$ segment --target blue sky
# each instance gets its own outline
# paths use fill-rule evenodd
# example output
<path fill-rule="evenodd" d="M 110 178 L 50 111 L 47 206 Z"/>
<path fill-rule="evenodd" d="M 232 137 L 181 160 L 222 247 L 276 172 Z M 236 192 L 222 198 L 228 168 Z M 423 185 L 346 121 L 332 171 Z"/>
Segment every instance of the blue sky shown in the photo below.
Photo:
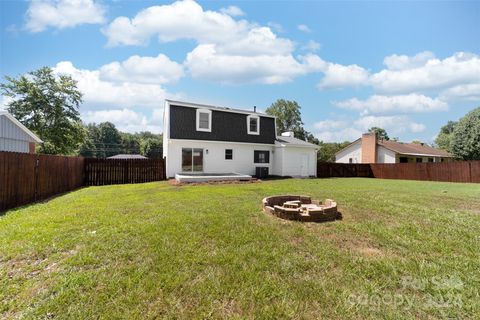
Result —
<path fill-rule="evenodd" d="M 163 99 L 170 98 L 240 108 L 252 109 L 254 105 L 263 110 L 278 98 L 296 100 L 302 107 L 303 120 L 307 129 L 324 141 L 354 140 L 371 126 L 384 127 L 390 135 L 404 141 L 416 139 L 432 142 L 440 127 L 449 120 L 456 120 L 480 104 L 480 2 L 454 1 L 389 2 L 255 1 L 129 1 L 60 0 L 56 1 L 1 1 L 1 45 L 0 68 L 1 75 L 15 76 L 43 66 L 51 66 L 58 73 L 69 73 L 76 79 L 85 99 L 80 111 L 85 122 L 113 121 L 121 130 L 130 131 L 148 130 L 162 132 Z M 2 98 L 1 104 L 8 104 L 8 99 Z"/>

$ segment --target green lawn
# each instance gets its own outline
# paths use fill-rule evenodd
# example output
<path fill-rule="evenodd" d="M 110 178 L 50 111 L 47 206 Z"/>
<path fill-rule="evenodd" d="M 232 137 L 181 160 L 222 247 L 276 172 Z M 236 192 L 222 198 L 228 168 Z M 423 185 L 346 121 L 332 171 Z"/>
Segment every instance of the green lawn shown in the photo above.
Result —
<path fill-rule="evenodd" d="M 277 180 L 258 183 L 174 187 L 165 182 L 86 188 L 42 203 L 10 211 L 0 218 L 0 318 L 139 318 L 263 318 L 335 319 L 384 318 L 479 318 L 480 311 L 480 185 L 352 178 L 346 179 Z M 334 198 L 338 203 L 344 220 L 320 224 L 305 224 L 280 220 L 261 212 L 261 199 L 268 195 L 288 193 L 309 195 L 317 199 Z"/>

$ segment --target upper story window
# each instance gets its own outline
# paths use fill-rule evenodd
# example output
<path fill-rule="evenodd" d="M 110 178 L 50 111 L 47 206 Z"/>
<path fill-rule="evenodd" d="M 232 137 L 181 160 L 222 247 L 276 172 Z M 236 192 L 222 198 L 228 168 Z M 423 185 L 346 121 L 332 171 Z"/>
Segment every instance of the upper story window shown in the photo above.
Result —
<path fill-rule="evenodd" d="M 260 133 L 260 120 L 259 116 L 253 115 L 249 115 L 247 118 L 247 130 L 248 134 L 257 135 Z"/>
<path fill-rule="evenodd" d="M 199 131 L 211 132 L 212 121 L 212 111 L 207 109 L 197 109 L 196 112 L 196 130 Z"/>

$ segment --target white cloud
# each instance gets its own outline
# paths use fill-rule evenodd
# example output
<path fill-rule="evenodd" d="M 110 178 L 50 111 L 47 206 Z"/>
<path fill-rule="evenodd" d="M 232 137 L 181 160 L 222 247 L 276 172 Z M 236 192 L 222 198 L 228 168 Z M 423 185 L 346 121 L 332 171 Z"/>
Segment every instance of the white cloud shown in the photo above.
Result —
<path fill-rule="evenodd" d="M 103 66 L 99 70 L 101 79 L 116 82 L 131 82 L 147 84 L 164 84 L 177 82 L 184 74 L 182 65 L 170 60 L 167 56 L 160 54 L 156 57 L 142 57 L 137 55 L 129 57 L 128 59 L 122 62 L 118 62 L 116 61 Z"/>
<path fill-rule="evenodd" d="M 361 100 L 354 98 L 332 103 L 340 108 L 359 111 L 363 114 L 370 113 L 380 113 L 403 112 L 407 113 L 412 112 L 422 112 L 445 111 L 449 109 L 447 103 L 439 99 L 433 99 L 424 95 L 414 94 L 407 95 L 385 96 L 378 95 L 374 95 L 365 100 Z"/>
<path fill-rule="evenodd" d="M 87 107 L 92 107 L 105 106 L 118 108 L 119 107 L 131 108 L 132 107 L 142 107 L 157 108 L 163 106 L 163 102 L 167 94 L 164 88 L 157 84 L 149 84 L 125 81 L 123 82 L 102 80 L 100 76 L 101 74 L 99 70 L 94 70 L 78 69 L 69 61 L 63 61 L 58 63 L 54 68 L 55 73 L 62 73 L 71 75 L 78 83 L 78 88 L 84 95 L 84 102 Z"/>
<path fill-rule="evenodd" d="M 445 90 L 440 93 L 441 98 L 446 100 L 461 99 L 473 101 L 480 101 L 480 80 L 479 83 L 468 84 L 455 86 Z"/>
<path fill-rule="evenodd" d="M 156 133 L 162 132 L 162 128 L 161 121 L 157 121 L 156 114 L 163 112 L 163 109 L 155 109 L 152 114 L 152 116 L 147 118 L 145 115 L 126 108 L 121 109 L 112 109 L 106 110 L 88 111 L 82 115 L 82 120 L 86 123 L 90 123 L 113 122 L 119 131 L 128 132 L 150 131 Z"/>
<path fill-rule="evenodd" d="M 371 84 L 376 91 L 382 93 L 401 93 L 422 92 L 430 90 L 441 90 L 460 85 L 475 83 L 480 83 L 480 56 L 471 53 L 459 52 L 442 60 L 431 57 L 427 60 L 424 56 L 420 59 L 416 56 L 401 63 L 397 60 L 403 60 L 395 58 L 395 62 L 388 62 L 389 67 L 393 67 L 396 69 L 386 69 L 372 75 L 370 81 Z"/>
<path fill-rule="evenodd" d="M 237 83 L 254 82 L 271 84 L 287 82 L 297 76 L 305 73 L 305 67 L 300 63 L 291 55 L 265 55 L 247 56 L 223 54 L 217 51 L 217 47 L 212 44 L 208 45 L 200 45 L 187 55 L 185 64 L 193 77 L 213 81 L 217 81 L 223 83 Z"/>
<path fill-rule="evenodd" d="M 325 120 L 323 121 L 319 121 L 314 124 L 314 128 L 321 131 L 330 130 L 341 129 L 347 127 L 348 123 L 347 121 L 341 120 Z"/>
<path fill-rule="evenodd" d="M 112 46 L 119 45 L 136 45 L 145 44 L 152 36 L 156 35 L 160 41 L 166 42 L 184 39 L 192 39 L 200 43 L 225 43 L 233 41 L 239 38 L 249 30 L 253 26 L 244 20 L 236 21 L 229 15 L 224 13 L 213 11 L 204 11 L 201 6 L 194 1 L 190 0 L 184 0 L 175 2 L 171 4 L 158 6 L 152 6 L 141 11 L 137 15 L 131 19 L 123 16 L 115 19 L 106 27 L 102 30 L 108 39 L 108 45 Z"/>
<path fill-rule="evenodd" d="M 321 48 L 321 44 L 320 43 L 313 40 L 309 40 L 306 45 L 303 46 L 302 49 L 305 50 L 312 52 L 316 52 L 317 51 Z"/>
<path fill-rule="evenodd" d="M 431 52 L 426 51 L 418 53 L 414 56 L 400 55 L 395 54 L 384 58 L 384 63 L 388 69 L 393 70 L 403 70 L 415 68 L 420 67 L 426 64 L 430 60 L 435 58 L 435 55 Z"/>
<path fill-rule="evenodd" d="M 220 12 L 234 17 L 238 16 L 242 16 L 246 14 L 238 7 L 236 6 L 228 6 L 230 7 L 222 8 L 221 7 Z"/>
<path fill-rule="evenodd" d="M 411 120 L 408 116 L 400 115 L 395 115 L 393 116 L 365 116 L 355 120 L 333 120 L 331 119 L 320 121 L 314 124 L 314 128 L 313 133 L 317 138 L 326 142 L 332 142 L 353 141 L 357 139 L 370 128 L 375 126 L 383 128 L 387 131 L 389 135 L 394 136 L 404 133 L 418 133 L 423 132 L 426 128 L 424 124 L 418 123 Z"/>
<path fill-rule="evenodd" d="M 369 76 L 369 72 L 363 68 L 356 65 L 346 65 L 348 66 L 332 63 L 328 63 L 327 67 L 324 71 L 325 76 L 320 82 L 318 86 L 320 89 L 324 89 L 339 88 L 353 86 L 362 86 L 368 83 Z"/>
<path fill-rule="evenodd" d="M 418 123 L 412 121 L 409 117 L 401 115 L 397 115 L 393 116 L 368 116 L 362 117 L 354 122 L 354 126 L 365 132 L 372 127 L 379 127 L 384 128 L 391 136 L 391 134 L 395 135 L 406 132 L 411 132 L 416 133 L 424 131 L 426 127 L 422 124 Z"/>
<path fill-rule="evenodd" d="M 312 31 L 308 26 L 304 24 L 301 24 L 297 26 L 297 29 L 303 32 L 310 33 Z"/>
<path fill-rule="evenodd" d="M 103 30 L 108 39 L 108 45 L 137 45 L 147 43 L 151 37 L 156 36 L 162 42 L 184 39 L 192 39 L 198 44 L 192 51 L 188 53 L 184 63 L 187 72 L 194 78 L 225 83 L 262 83 L 271 84 L 287 82 L 296 77 L 315 70 L 312 66 L 303 62 L 302 57 L 296 58 L 293 54 L 295 46 L 291 40 L 277 36 L 270 27 L 260 25 L 243 20 L 235 20 L 230 13 L 211 11 L 204 11 L 200 5 L 191 0 L 183 0 L 167 5 L 149 7 L 141 11 L 132 18 L 118 17 Z M 318 44 L 311 42 L 312 50 L 318 48 Z"/>
<path fill-rule="evenodd" d="M 50 27 L 61 29 L 68 28 L 83 24 L 100 24 L 104 22 L 105 7 L 91 0 L 34 0 L 30 2 L 26 15 L 26 29 L 32 32 L 40 32 Z"/>

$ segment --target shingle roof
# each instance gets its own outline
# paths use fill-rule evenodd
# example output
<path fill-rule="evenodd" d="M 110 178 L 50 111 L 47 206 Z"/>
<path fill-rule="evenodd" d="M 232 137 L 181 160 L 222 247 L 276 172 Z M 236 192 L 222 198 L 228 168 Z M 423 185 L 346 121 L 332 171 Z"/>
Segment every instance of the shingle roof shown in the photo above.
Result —
<path fill-rule="evenodd" d="M 275 118 L 274 116 L 266 114 L 266 113 L 259 112 L 255 112 L 251 110 L 239 109 L 234 108 L 217 106 L 197 103 L 173 100 L 169 99 L 165 99 L 167 102 L 173 105 L 178 105 L 187 107 L 200 108 L 204 107 L 205 108 L 213 110 L 228 112 L 232 112 L 248 114 L 257 115 L 265 117 Z"/>
<path fill-rule="evenodd" d="M 377 144 L 397 153 L 411 155 L 439 156 L 444 157 L 453 157 L 447 151 L 420 144 L 414 143 L 405 143 L 393 141 L 379 140 Z"/>
<path fill-rule="evenodd" d="M 106 158 L 109 159 L 148 159 L 147 157 L 137 154 L 119 154 Z"/>
<path fill-rule="evenodd" d="M 292 145 L 310 147 L 315 148 L 319 148 L 319 146 L 305 141 L 303 140 L 292 137 L 286 136 L 278 136 L 276 140 L 278 142 L 287 145 Z"/>

